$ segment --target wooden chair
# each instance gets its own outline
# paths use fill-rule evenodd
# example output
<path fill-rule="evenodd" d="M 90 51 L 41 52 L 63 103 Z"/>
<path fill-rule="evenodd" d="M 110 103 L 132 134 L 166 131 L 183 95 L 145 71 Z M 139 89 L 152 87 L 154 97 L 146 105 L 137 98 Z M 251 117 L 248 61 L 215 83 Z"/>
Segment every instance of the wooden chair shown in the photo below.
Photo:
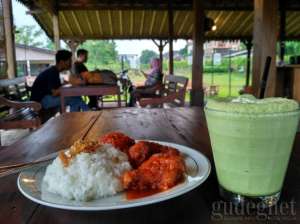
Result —
<path fill-rule="evenodd" d="M 204 90 L 205 96 L 213 96 L 218 95 L 219 91 L 219 86 L 217 85 L 213 85 L 206 87 Z"/>
<path fill-rule="evenodd" d="M 41 104 L 31 101 L 23 102 L 17 101 L 13 101 L 9 100 L 2 96 L 0 96 L 0 103 L 2 112 L 2 115 L 0 119 L 0 129 L 18 129 L 37 128 L 41 125 L 41 121 L 38 113 L 41 109 Z"/>
<path fill-rule="evenodd" d="M 6 99 L 20 101 L 26 101 L 28 100 L 30 96 L 26 82 L 25 77 L 17 77 L 19 78 L 11 79 L 4 79 L 0 80 L 0 89 L 1 93 L 5 96 Z"/>
<path fill-rule="evenodd" d="M 20 77 L 12 79 L 0 79 L 0 94 L 3 98 L 1 99 L 0 106 L 0 120 L 7 119 L 14 119 L 21 120 L 23 121 L 18 123 L 16 128 L 28 128 L 26 127 L 32 128 L 36 127 L 40 125 L 40 123 L 44 123 L 52 117 L 58 112 L 59 112 L 59 108 L 44 109 L 40 109 L 40 103 L 34 102 L 29 102 L 31 89 L 26 83 L 26 77 Z M 22 117 L 22 116 L 34 118 L 33 120 L 31 119 L 22 120 Z M 10 123 L 9 125 L 12 125 L 14 130 L 15 124 Z M 38 117 L 35 118 L 36 115 L 38 115 L 40 120 L 38 122 Z M 19 112 L 18 118 L 14 118 Z M 4 106 L 7 101 L 9 105 Z M 5 116 L 9 114 L 9 117 L 5 117 Z M 19 127 L 20 125 L 25 127 Z M 7 129 L 13 129 L 8 127 Z M 39 108 L 37 111 L 36 108 Z M 18 106 L 21 105 L 21 107 Z M 7 123 L 4 124 L 7 125 Z"/>
<path fill-rule="evenodd" d="M 164 80 L 163 88 L 161 90 L 160 89 L 158 94 L 150 98 L 140 98 L 138 102 L 141 107 L 145 107 L 149 105 L 152 106 L 157 106 L 161 107 L 165 104 L 167 104 L 171 106 L 184 106 L 186 90 L 188 82 L 188 78 L 182 77 L 181 76 L 167 75 Z"/>
<path fill-rule="evenodd" d="M 13 79 L 4 79 L 0 80 L 1 95 L 0 96 L 0 129 L 6 129 L 4 130 L 13 129 L 18 129 L 37 128 L 41 125 L 41 121 L 38 113 L 41 109 L 40 103 L 28 101 L 29 97 L 29 94 L 26 88 L 25 77 L 21 77 Z"/>

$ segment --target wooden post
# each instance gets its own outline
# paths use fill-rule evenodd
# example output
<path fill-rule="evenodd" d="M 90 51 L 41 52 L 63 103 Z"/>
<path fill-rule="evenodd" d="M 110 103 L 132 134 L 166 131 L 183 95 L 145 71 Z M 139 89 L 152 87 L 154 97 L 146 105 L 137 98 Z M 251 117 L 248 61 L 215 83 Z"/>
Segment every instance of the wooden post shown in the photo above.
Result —
<path fill-rule="evenodd" d="M 29 75 L 30 77 L 31 73 L 31 67 L 30 60 L 27 60 L 26 63 L 26 75 Z"/>
<path fill-rule="evenodd" d="M 71 71 L 74 72 L 75 72 L 74 64 L 76 60 L 76 51 L 78 47 L 82 42 L 82 41 L 69 40 L 68 42 L 67 40 L 67 43 L 72 53 L 72 64 Z"/>
<path fill-rule="evenodd" d="M 55 45 L 55 49 L 56 51 L 60 49 L 61 48 L 60 45 L 60 36 L 59 27 L 58 14 L 53 14 L 53 18 L 52 16 L 53 22 L 53 36 Z"/>
<path fill-rule="evenodd" d="M 163 51 L 164 47 L 161 39 L 158 46 L 159 51 L 159 55 L 161 66 L 161 72 L 163 68 Z"/>
<path fill-rule="evenodd" d="M 252 79 L 254 95 L 258 96 L 259 92 L 261 78 L 263 73 L 265 63 L 267 56 L 273 57 L 270 68 L 268 82 L 267 80 L 266 96 L 274 96 L 276 88 L 276 52 L 277 30 L 277 19 L 278 1 L 268 0 L 255 0 L 254 5 L 254 35 L 253 44 L 254 48 L 253 55 L 253 81 Z"/>
<path fill-rule="evenodd" d="M 166 45 L 168 42 L 168 41 L 159 40 L 159 43 L 158 43 L 153 39 L 154 44 L 158 47 L 159 51 L 159 57 L 161 64 L 161 71 L 163 71 L 163 50 Z"/>
<path fill-rule="evenodd" d="M 279 52 L 280 60 L 280 64 L 284 64 L 285 48 L 286 29 L 286 5 L 284 0 L 280 0 L 279 4 L 280 8 L 280 28 L 279 32 L 280 50 L 279 48 L 280 54 Z"/>
<path fill-rule="evenodd" d="M 251 58 L 251 54 L 252 44 L 252 40 L 250 39 L 246 39 L 248 40 L 244 40 L 243 43 L 246 47 L 247 51 L 247 58 L 246 63 L 247 61 L 246 68 L 246 77 L 245 86 L 249 86 L 250 82 L 250 74 Z"/>
<path fill-rule="evenodd" d="M 16 64 L 15 45 L 13 29 L 13 24 L 12 5 L 11 0 L 2 0 L 3 8 L 4 27 L 5 31 L 5 47 L 6 51 L 7 71 L 7 75 L 9 79 L 12 79 L 16 77 Z"/>
<path fill-rule="evenodd" d="M 192 86 L 190 102 L 191 106 L 203 106 L 203 56 L 204 52 L 203 48 L 204 40 L 204 19 L 205 17 L 203 5 L 203 0 L 193 0 L 193 19 L 194 23 L 193 36 L 193 54 L 192 77 Z"/>
<path fill-rule="evenodd" d="M 70 40 L 68 41 L 67 42 L 68 46 L 70 49 L 72 53 L 72 62 L 74 63 L 76 59 L 76 51 L 78 47 L 78 46 L 83 42 L 74 40 Z"/>
<path fill-rule="evenodd" d="M 174 73 L 174 69 L 173 52 L 173 39 L 174 31 L 173 16 L 172 1 L 170 0 L 168 2 L 168 12 L 169 30 L 169 63 L 169 74 L 173 75 Z"/>

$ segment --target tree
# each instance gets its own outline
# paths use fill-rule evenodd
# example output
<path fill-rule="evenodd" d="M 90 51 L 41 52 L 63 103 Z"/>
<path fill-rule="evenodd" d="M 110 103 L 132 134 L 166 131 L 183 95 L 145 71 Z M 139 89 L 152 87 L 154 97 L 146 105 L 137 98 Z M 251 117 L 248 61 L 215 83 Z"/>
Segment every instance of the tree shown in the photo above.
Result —
<path fill-rule="evenodd" d="M 108 64 L 116 62 L 118 53 L 116 49 L 116 45 L 114 41 L 102 40 L 88 40 L 78 47 L 81 48 L 86 49 L 89 53 L 88 67 L 96 67 L 100 65 L 108 65 Z"/>
<path fill-rule="evenodd" d="M 188 46 L 186 45 L 185 47 L 179 50 L 179 54 L 184 58 L 186 58 L 188 55 Z"/>
<path fill-rule="evenodd" d="M 285 43 L 285 47 L 286 55 L 298 55 L 300 51 L 300 43 L 295 41 L 289 41 Z"/>
<path fill-rule="evenodd" d="M 141 54 L 140 60 L 141 64 L 149 64 L 151 59 L 155 57 L 158 57 L 157 53 L 151 50 L 143 50 Z"/>
<path fill-rule="evenodd" d="M 51 50 L 55 50 L 54 42 L 50 39 L 48 37 L 47 39 L 44 47 L 47 49 Z"/>
<path fill-rule="evenodd" d="M 43 33 L 44 32 L 40 29 L 36 29 L 36 26 L 32 25 L 23 25 L 25 26 L 18 27 L 16 32 L 15 39 L 16 43 L 23 44 L 28 46 L 41 47 L 43 46 L 43 44 L 40 40 Z"/>

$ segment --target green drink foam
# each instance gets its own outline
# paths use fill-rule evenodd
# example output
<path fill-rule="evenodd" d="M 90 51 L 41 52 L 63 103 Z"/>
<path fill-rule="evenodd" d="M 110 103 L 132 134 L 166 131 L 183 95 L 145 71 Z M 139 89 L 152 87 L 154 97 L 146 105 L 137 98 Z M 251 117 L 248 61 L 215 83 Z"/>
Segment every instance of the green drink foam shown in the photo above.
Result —
<path fill-rule="evenodd" d="M 286 112 L 298 110 L 299 106 L 298 102 L 289 99 L 281 98 L 273 98 L 257 99 L 251 95 L 244 95 L 232 100 L 227 99 L 219 100 L 209 100 L 205 108 L 211 109 L 230 112 L 259 114 L 262 113 L 271 113 Z"/>
<path fill-rule="evenodd" d="M 299 120 L 299 106 L 296 101 L 280 98 L 269 98 L 261 100 L 257 100 L 253 96 L 247 95 L 230 101 L 218 100 L 209 101 L 206 106 L 205 111 L 213 152 L 219 184 L 224 188 L 232 192 L 248 196 L 264 196 L 276 193 L 281 190 L 290 155 Z"/>

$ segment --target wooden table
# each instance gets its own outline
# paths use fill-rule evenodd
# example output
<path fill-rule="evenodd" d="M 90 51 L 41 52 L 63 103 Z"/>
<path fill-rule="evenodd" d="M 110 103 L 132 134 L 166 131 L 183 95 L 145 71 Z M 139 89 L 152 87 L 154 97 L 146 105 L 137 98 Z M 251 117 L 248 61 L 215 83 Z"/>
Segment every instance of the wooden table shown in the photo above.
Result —
<path fill-rule="evenodd" d="M 118 107 L 121 107 L 121 98 L 120 87 L 116 85 L 99 85 L 79 86 L 71 86 L 67 85 L 69 86 L 63 86 L 60 88 L 61 104 L 61 110 L 63 114 L 65 111 L 65 97 L 78 96 L 98 96 L 113 95 L 117 95 L 117 99 Z"/>
<path fill-rule="evenodd" d="M 17 173 L 0 178 L 0 223 L 26 223 L 30 224 L 37 223 L 50 224 L 70 223 L 75 224 L 87 223 L 91 224 L 102 223 L 108 224 L 121 223 L 139 224 L 182 223 L 195 224 L 206 223 L 227 224 L 238 223 L 299 223 L 300 217 L 300 138 L 298 134 L 288 170 L 280 206 L 287 202 L 295 201 L 293 208 L 287 209 L 283 208 L 284 214 L 279 216 L 270 215 L 270 210 L 260 211 L 255 210 L 244 216 L 233 209 L 230 205 L 223 202 L 218 193 L 218 186 L 214 168 L 206 182 L 194 190 L 181 196 L 162 202 L 146 206 L 112 211 L 92 212 L 80 212 L 63 210 L 51 208 L 34 203 L 24 197 L 18 190 L 16 185 Z M 174 142 L 192 147 L 206 155 L 212 162 L 212 153 L 205 118 L 201 109 L 197 108 L 180 108 L 176 109 L 119 109 L 96 112 L 74 113 L 66 113 L 61 116 L 48 121 L 44 126 L 27 137 L 0 152 L 0 165 L 7 165 L 16 162 L 27 162 L 68 147 L 78 138 L 95 139 L 107 132 L 117 130 L 122 131 L 137 139 L 150 139 Z M 223 210 L 226 205 L 227 211 Z M 292 210 L 296 213 L 291 215 Z"/>

